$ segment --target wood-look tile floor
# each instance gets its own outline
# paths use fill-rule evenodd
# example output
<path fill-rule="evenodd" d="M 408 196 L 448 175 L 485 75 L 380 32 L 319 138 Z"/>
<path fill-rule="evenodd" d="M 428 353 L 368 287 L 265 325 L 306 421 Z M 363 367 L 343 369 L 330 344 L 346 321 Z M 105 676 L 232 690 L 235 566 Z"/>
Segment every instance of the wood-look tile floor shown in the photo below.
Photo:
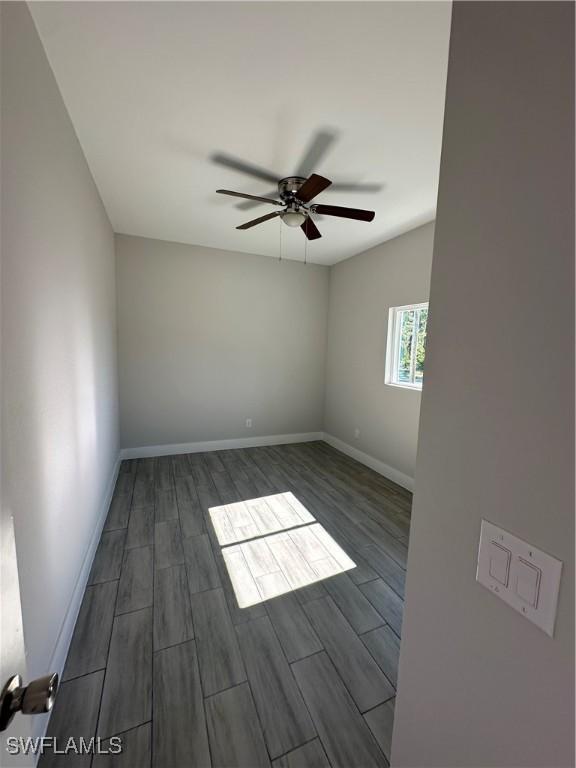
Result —
<path fill-rule="evenodd" d="M 44 754 L 40 765 L 135 768 L 254 768 L 267 765 L 276 768 L 365 768 L 388 765 L 398 662 L 411 501 L 411 494 L 321 442 L 124 461 L 88 582 L 49 729 L 61 745 L 70 737 L 122 738 L 123 752 L 118 755 Z"/>

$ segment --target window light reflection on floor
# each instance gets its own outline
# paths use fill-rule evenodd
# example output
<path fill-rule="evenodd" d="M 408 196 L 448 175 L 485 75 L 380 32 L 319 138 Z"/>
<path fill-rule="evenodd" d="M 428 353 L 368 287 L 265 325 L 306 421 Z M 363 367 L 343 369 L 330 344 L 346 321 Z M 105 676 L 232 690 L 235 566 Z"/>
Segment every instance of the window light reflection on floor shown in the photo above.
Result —
<path fill-rule="evenodd" d="M 210 516 L 235 593 L 240 608 L 245 608 L 306 586 L 357 566 L 306 508 L 290 491 L 211 508 Z"/>

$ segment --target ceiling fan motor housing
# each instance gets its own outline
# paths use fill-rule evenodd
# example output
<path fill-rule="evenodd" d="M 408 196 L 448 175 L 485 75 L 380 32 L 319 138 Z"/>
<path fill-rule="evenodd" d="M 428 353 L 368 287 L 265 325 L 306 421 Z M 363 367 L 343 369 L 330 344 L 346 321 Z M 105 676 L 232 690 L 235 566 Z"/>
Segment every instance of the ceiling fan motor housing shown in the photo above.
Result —
<path fill-rule="evenodd" d="M 278 183 L 278 189 L 280 198 L 287 203 L 290 202 L 297 197 L 297 193 L 307 179 L 299 176 L 294 176 L 281 179 Z"/>
<path fill-rule="evenodd" d="M 298 192 L 302 186 L 306 182 L 306 178 L 294 176 L 281 179 L 278 184 L 279 195 L 286 206 L 286 210 L 280 214 L 284 223 L 291 227 L 300 227 L 306 220 L 308 213 L 305 207 L 298 199 Z"/>

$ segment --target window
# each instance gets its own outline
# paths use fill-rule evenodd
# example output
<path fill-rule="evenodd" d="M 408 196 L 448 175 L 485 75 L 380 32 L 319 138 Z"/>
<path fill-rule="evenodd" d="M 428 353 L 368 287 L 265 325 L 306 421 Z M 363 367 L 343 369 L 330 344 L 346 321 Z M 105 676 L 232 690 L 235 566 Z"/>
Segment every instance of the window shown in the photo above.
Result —
<path fill-rule="evenodd" d="M 422 389 L 428 310 L 428 303 L 417 304 L 390 308 L 389 317 L 385 383 L 392 385 L 415 389 Z"/>

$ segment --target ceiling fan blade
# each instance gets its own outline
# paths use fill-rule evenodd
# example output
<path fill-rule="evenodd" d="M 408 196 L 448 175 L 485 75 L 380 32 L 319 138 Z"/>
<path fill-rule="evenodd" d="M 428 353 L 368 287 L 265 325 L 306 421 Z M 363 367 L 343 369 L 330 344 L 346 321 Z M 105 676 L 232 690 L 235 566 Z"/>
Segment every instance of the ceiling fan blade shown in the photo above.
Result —
<path fill-rule="evenodd" d="M 256 207 L 261 204 L 260 202 L 251 200 L 247 200 L 243 202 L 236 205 L 236 208 L 240 210 L 248 210 Z M 278 194 L 278 190 L 276 189 L 269 193 L 265 193 L 263 197 L 270 199 L 271 196 Z"/>
<path fill-rule="evenodd" d="M 380 191 L 383 187 L 383 185 L 374 183 L 334 183 L 331 188 L 331 191 L 358 192 L 374 193 Z"/>
<path fill-rule="evenodd" d="M 281 177 L 267 170 L 224 154 L 222 153 L 216 153 L 211 156 L 212 162 L 240 172 L 260 179 L 269 182 L 276 184 Z"/>
<path fill-rule="evenodd" d="M 305 203 L 309 201 L 315 197 L 332 184 L 331 181 L 323 177 L 316 174 L 312 174 L 299 189 L 297 195 L 298 200 Z"/>
<path fill-rule="evenodd" d="M 301 228 L 305 234 L 308 240 L 314 240 L 322 237 L 320 232 L 310 217 L 307 217 L 306 221 L 301 225 Z"/>
<path fill-rule="evenodd" d="M 273 218 L 280 216 L 282 212 L 275 212 L 268 214 L 258 218 L 245 223 L 235 228 L 241 230 L 247 229 L 262 223 Z"/>
<path fill-rule="evenodd" d="M 326 215 L 346 218 L 365 221 L 372 221 L 376 215 L 373 211 L 330 205 L 324 205 L 321 204 L 313 206 L 312 210 L 317 213 Z"/>
<path fill-rule="evenodd" d="M 270 198 L 257 196 L 252 195 L 228 190 L 216 190 L 217 193 L 237 197 L 244 198 L 255 201 L 283 206 L 284 204 L 280 201 L 275 200 Z"/>
<path fill-rule="evenodd" d="M 334 183 L 330 186 L 329 191 L 332 192 L 370 193 L 376 193 L 382 190 L 384 185 L 373 183 L 344 183 Z M 235 206 L 240 210 L 248 210 L 258 206 L 261 203 L 254 201 L 246 201 Z M 264 197 L 269 197 L 278 193 L 276 189 L 269 193 L 265 193 Z M 299 175 L 305 176 L 308 174 L 299 172 Z"/>
<path fill-rule="evenodd" d="M 335 141 L 337 135 L 334 131 L 322 130 L 315 134 L 295 174 L 302 177 L 308 177 L 318 166 L 325 155 L 328 151 L 331 144 Z"/>

